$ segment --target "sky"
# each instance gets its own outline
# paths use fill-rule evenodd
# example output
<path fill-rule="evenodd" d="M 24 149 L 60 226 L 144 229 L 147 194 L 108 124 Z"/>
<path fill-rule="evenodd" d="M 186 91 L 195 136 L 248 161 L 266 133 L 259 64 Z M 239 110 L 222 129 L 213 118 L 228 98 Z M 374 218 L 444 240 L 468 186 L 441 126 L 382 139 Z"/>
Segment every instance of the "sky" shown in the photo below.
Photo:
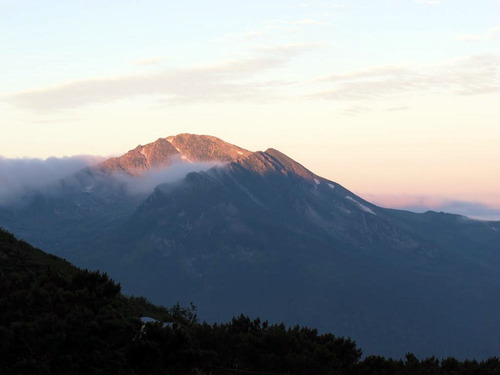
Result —
<path fill-rule="evenodd" d="M 180 133 L 208 134 L 253 151 L 276 148 L 298 161 L 317 174 L 334 181 L 373 202 L 388 207 L 406 207 L 417 211 L 442 210 L 487 219 L 500 219 L 500 0 L 434 0 L 268 1 L 71 0 L 0 0 L 0 31 L 2 83 L 0 87 L 0 161 L 43 158 L 72 160 L 75 155 L 109 156 L 122 154 L 135 146 Z"/>

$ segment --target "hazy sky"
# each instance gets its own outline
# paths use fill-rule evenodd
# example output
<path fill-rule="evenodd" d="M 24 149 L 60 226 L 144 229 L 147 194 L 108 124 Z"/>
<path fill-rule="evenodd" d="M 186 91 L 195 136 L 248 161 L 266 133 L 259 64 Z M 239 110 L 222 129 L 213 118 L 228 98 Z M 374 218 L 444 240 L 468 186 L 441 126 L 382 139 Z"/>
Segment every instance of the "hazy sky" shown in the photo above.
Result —
<path fill-rule="evenodd" d="M 231 1 L 32 0 L 0 0 L 0 29 L 2 84 L 0 90 L 0 154 L 6 158 L 120 154 L 138 145 L 183 132 L 214 135 L 252 151 L 274 147 L 296 159 L 311 170 L 377 202 L 397 206 L 458 207 L 465 204 L 485 209 L 500 219 L 500 0 L 471 0 Z"/>

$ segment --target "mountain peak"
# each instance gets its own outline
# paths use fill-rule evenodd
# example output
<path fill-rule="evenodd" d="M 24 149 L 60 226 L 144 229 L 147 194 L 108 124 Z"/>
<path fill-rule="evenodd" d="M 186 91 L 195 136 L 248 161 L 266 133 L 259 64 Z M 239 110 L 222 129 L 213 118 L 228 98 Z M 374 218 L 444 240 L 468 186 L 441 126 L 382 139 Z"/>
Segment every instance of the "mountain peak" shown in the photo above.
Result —
<path fill-rule="evenodd" d="M 213 136 L 183 133 L 175 136 L 170 136 L 166 138 L 160 138 L 154 142 L 144 145 L 140 145 L 121 156 L 111 158 L 98 165 L 98 169 L 107 173 L 120 172 L 132 175 L 140 175 L 146 170 L 166 167 L 177 161 L 183 160 L 187 162 L 230 162 L 238 160 L 251 154 L 251 152 L 239 147 L 223 141 Z"/>
<path fill-rule="evenodd" d="M 97 168 L 102 171 L 109 173 L 117 172 L 121 172 L 132 175 L 139 175 L 145 170 L 153 168 L 161 168 L 169 165 L 180 156 L 176 148 L 163 138 L 159 138 L 157 141 L 144 145 L 138 145 L 135 149 L 131 150 L 119 157 L 113 157 L 99 164 Z"/>
<path fill-rule="evenodd" d="M 190 134 L 188 133 L 183 133 L 175 136 L 171 136 L 165 139 L 169 142 L 176 148 L 178 152 L 185 156 L 188 160 L 193 162 L 204 161 L 214 161 L 229 162 L 237 160 L 249 155 L 252 152 L 226 142 L 214 136 Z"/>

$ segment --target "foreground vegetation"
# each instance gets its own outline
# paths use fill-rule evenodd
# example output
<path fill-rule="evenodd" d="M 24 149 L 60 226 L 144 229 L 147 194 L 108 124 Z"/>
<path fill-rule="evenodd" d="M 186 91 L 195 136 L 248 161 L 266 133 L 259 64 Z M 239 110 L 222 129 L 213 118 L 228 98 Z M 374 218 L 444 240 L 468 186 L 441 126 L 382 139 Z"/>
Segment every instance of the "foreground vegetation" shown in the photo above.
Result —
<path fill-rule="evenodd" d="M 126 297 L 120 293 L 120 286 L 99 272 L 82 271 L 61 259 L 44 253 L 0 230 L 0 374 L 222 374 L 458 374 L 500 374 L 500 360 L 493 358 L 482 362 L 472 361 L 460 361 L 450 358 L 440 361 L 434 358 L 419 360 L 409 353 L 403 361 L 371 356 L 361 360 L 361 352 L 351 340 L 317 332 L 313 329 L 302 327 L 287 328 L 282 324 L 277 325 L 242 315 L 228 323 L 212 325 L 198 322 L 194 308 L 184 308 L 177 305 L 170 308 L 157 307 L 142 298 Z M 144 323 L 141 317 L 154 317 L 152 322 Z"/>

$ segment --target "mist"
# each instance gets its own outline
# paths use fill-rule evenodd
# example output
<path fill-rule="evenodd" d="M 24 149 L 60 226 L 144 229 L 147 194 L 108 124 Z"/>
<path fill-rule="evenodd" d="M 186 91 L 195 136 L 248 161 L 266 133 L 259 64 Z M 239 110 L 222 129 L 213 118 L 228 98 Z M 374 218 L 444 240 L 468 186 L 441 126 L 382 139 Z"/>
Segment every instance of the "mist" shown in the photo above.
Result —
<path fill-rule="evenodd" d="M 177 181 L 185 177 L 189 173 L 206 171 L 216 166 L 221 166 L 225 163 L 217 162 L 197 162 L 193 163 L 189 162 L 179 161 L 165 168 L 159 169 L 153 169 L 147 170 L 139 176 L 132 176 L 124 174 L 114 174 L 114 178 L 125 184 L 126 192 L 132 195 L 143 194 L 147 194 L 152 192 L 157 185 L 164 183 L 169 183 Z"/>
<path fill-rule="evenodd" d="M 104 159 L 103 157 L 87 155 L 74 156 L 58 158 L 59 157 L 50 157 L 46 159 L 28 158 L 19 158 L 11 159 L 0 156 L 0 205 L 7 205 L 17 200 L 27 192 L 40 189 L 62 178 L 72 174 L 86 167 L 96 164 Z"/>
<path fill-rule="evenodd" d="M 489 197 L 489 201 L 473 201 L 456 199 L 440 196 L 410 195 L 390 195 L 364 194 L 359 194 L 371 202 L 380 206 L 406 210 L 414 212 L 421 213 L 431 210 L 431 211 L 442 212 L 466 216 L 473 219 L 497 221 L 500 220 L 500 207 L 498 203 L 494 204 L 500 197 L 495 196 L 495 198 Z"/>
<path fill-rule="evenodd" d="M 428 207 L 416 205 L 404 207 L 405 209 L 416 212 L 423 212 L 430 210 L 441 212 L 451 213 L 466 216 L 470 218 L 479 220 L 500 221 L 500 209 L 486 205 L 486 204 L 478 202 L 471 202 L 455 200 L 449 200 L 433 207 Z"/>

